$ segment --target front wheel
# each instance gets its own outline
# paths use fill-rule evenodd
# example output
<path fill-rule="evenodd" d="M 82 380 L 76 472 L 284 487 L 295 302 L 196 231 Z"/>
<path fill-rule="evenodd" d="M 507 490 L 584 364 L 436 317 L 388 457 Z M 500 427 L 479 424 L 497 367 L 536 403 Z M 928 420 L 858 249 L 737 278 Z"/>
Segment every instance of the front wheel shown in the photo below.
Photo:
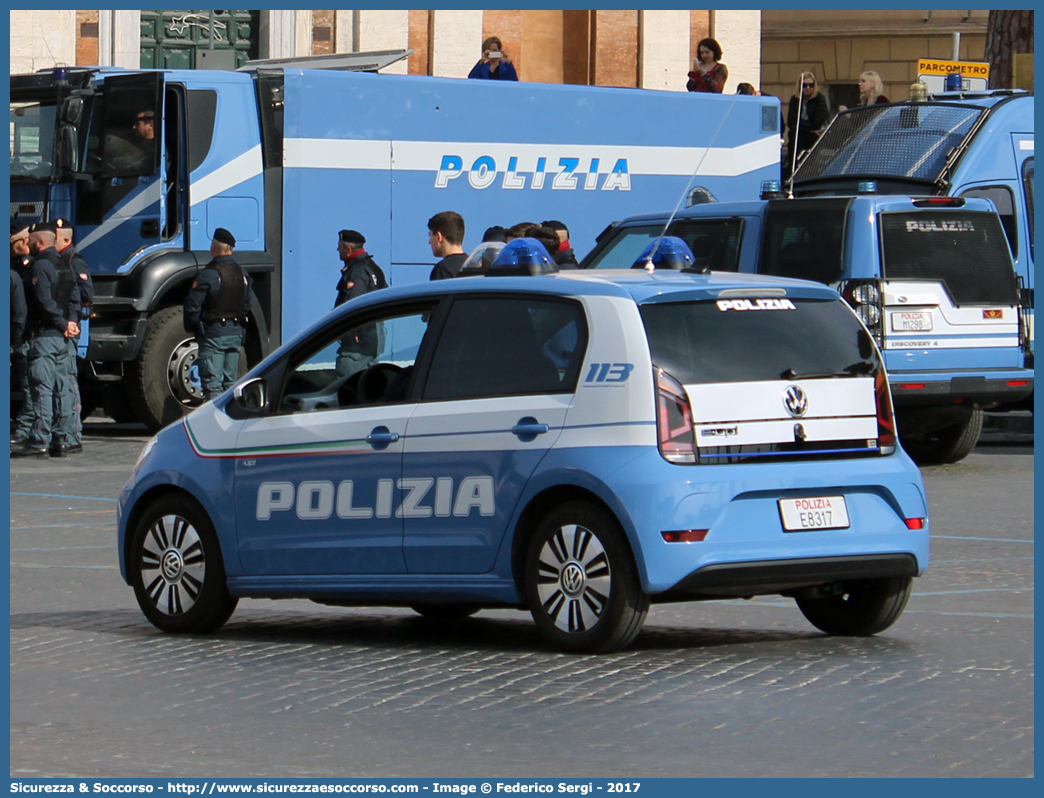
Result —
<path fill-rule="evenodd" d="M 905 608 L 912 590 L 912 577 L 898 577 L 856 581 L 842 585 L 831 594 L 795 599 L 799 609 L 809 622 L 827 634 L 843 636 L 870 636 L 885 630 L 897 620 Z"/>
<path fill-rule="evenodd" d="M 131 532 L 133 536 L 129 565 L 131 580 L 139 606 L 152 624 L 166 633 L 206 633 L 218 628 L 231 616 L 239 600 L 228 593 L 219 542 L 210 519 L 195 500 L 185 495 L 167 495 L 150 506 Z"/>
<path fill-rule="evenodd" d="M 562 650 L 579 653 L 605 653 L 623 648 L 638 635 L 648 611 L 650 597 L 642 592 L 637 570 L 625 535 L 615 519 L 599 507 L 583 502 L 570 502 L 550 512 L 540 523 L 529 545 L 525 568 L 525 591 L 530 610 L 539 631 L 551 643 Z"/>

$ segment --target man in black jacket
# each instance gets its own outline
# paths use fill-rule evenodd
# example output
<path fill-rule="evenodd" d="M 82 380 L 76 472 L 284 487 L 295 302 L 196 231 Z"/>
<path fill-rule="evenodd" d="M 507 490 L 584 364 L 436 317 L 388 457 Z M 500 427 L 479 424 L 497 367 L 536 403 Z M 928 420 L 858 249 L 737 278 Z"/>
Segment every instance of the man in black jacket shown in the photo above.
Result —
<path fill-rule="evenodd" d="M 555 230 L 559 240 L 557 250 L 549 252 L 559 267 L 565 269 L 578 268 L 578 263 L 569 241 L 569 230 L 563 222 L 556 220 L 547 220 L 541 224 Z"/>
<path fill-rule="evenodd" d="M 21 447 L 27 442 L 32 421 L 31 404 L 29 396 L 26 363 L 28 343 L 25 339 L 26 314 L 22 319 L 21 329 L 16 338 L 14 326 L 10 343 L 11 371 L 11 390 L 21 394 L 21 406 L 13 427 L 10 441 L 12 446 Z M 12 323 L 14 322 L 16 281 L 21 290 L 22 313 L 27 314 L 27 303 L 25 297 L 25 285 L 30 277 L 29 273 L 33 260 L 29 251 L 29 222 L 11 221 L 10 235 L 12 288 Z"/>
<path fill-rule="evenodd" d="M 67 358 L 69 373 L 66 392 L 60 400 L 72 406 L 72 412 L 67 416 L 68 426 L 56 428 L 58 442 L 52 441 L 51 455 L 74 454 L 82 452 L 81 396 L 78 381 L 77 352 L 80 335 L 76 336 L 66 338 L 68 351 Z M 88 317 L 93 300 L 93 283 L 89 269 L 73 245 L 73 230 L 70 221 L 60 218 L 55 220 L 56 232 L 56 249 L 74 276 L 79 303 L 79 315 L 75 320 L 78 324 Z"/>
<path fill-rule="evenodd" d="M 458 276 L 467 258 L 462 246 L 465 230 L 464 219 L 457 213 L 450 210 L 436 214 L 428 220 L 429 242 L 433 255 L 442 259 L 433 267 L 429 277 L 431 281 L 454 278 Z"/>
<path fill-rule="evenodd" d="M 197 274 L 183 306 L 185 330 L 195 333 L 199 347 L 197 361 L 205 399 L 210 400 L 232 387 L 238 377 L 239 351 L 244 339 L 251 302 L 252 281 L 232 256 L 236 239 L 226 228 L 217 228 L 213 235 L 210 250 L 213 259 Z"/>
<path fill-rule="evenodd" d="M 67 392 L 68 370 L 67 358 L 68 348 L 65 339 L 79 334 L 79 325 L 75 320 L 79 314 L 79 296 L 72 273 L 55 249 L 56 229 L 54 222 L 35 223 L 30 229 L 29 247 L 35 258 L 26 287 L 28 311 L 27 332 L 29 343 L 27 366 L 32 419 L 28 440 L 21 448 L 12 450 L 11 457 L 48 458 L 54 417 L 57 413 L 60 428 L 68 424 L 67 416 L 73 409 L 60 399 Z M 59 397 L 56 411 L 55 394 Z"/>
<path fill-rule="evenodd" d="M 383 272 L 364 248 L 366 238 L 356 230 L 344 229 L 338 233 L 338 252 L 343 264 L 336 291 L 335 307 L 364 294 L 387 287 L 387 283 Z M 335 368 L 340 375 L 349 376 L 366 368 L 376 362 L 380 347 L 380 328 L 371 324 L 350 331 L 341 339 L 337 355 Z"/>

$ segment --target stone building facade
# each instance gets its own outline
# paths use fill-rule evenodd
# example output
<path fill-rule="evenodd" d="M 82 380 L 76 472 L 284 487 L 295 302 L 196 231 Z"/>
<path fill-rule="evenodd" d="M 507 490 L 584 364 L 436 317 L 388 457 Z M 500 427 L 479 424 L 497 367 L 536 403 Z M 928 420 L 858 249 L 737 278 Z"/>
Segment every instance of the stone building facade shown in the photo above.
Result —
<path fill-rule="evenodd" d="M 731 75 L 725 91 L 731 93 L 740 82 L 760 83 L 761 11 L 734 10 L 330 10 L 296 11 L 222 12 L 215 41 L 223 47 L 230 33 L 244 32 L 255 38 L 249 57 L 286 57 L 367 50 L 414 49 L 410 58 L 384 71 L 447 77 L 465 77 L 480 55 L 481 41 L 489 35 L 499 35 L 524 81 L 601 85 L 683 91 L 698 40 L 713 35 L 720 43 Z M 11 11 L 11 72 L 28 72 L 62 63 L 72 65 L 102 64 L 129 67 L 183 65 L 186 47 L 207 47 L 206 21 L 199 12 L 88 11 Z M 231 14 L 258 14 L 255 22 L 232 19 Z M 164 52 L 176 52 L 177 56 L 164 61 Z M 152 61 L 150 53 L 158 47 L 160 52 Z"/>

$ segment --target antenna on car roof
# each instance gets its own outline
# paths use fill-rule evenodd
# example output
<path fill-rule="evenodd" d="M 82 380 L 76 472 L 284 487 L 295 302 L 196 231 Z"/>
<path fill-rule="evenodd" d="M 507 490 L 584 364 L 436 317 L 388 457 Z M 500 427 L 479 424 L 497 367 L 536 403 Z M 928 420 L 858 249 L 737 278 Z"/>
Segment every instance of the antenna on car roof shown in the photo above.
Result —
<path fill-rule="evenodd" d="M 711 150 L 732 110 L 739 95 L 733 95 L 733 97 L 720 122 L 718 127 L 704 151 L 669 217 L 659 235 L 655 240 L 653 245 L 649 250 L 649 254 L 646 260 L 645 269 L 650 272 L 654 271 L 653 256 L 657 251 L 660 243 L 664 237 L 678 211 L 687 198 L 694 181 L 700 170 L 704 161 Z"/>

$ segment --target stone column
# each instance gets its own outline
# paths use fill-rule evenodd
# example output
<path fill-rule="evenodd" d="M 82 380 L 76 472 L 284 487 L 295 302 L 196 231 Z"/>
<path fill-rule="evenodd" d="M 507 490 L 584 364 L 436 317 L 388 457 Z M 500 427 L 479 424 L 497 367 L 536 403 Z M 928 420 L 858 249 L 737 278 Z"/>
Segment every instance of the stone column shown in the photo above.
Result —
<path fill-rule="evenodd" d="M 746 82 L 759 89 L 761 80 L 761 10 L 727 10 L 711 11 L 711 36 L 717 40 L 723 51 L 722 62 L 727 65 L 730 74 L 723 93 L 734 94 L 739 83 Z"/>
<path fill-rule="evenodd" d="M 408 48 L 409 40 L 409 10 L 358 10 L 350 13 L 354 14 L 353 31 L 353 51 L 360 52 L 390 50 L 403 50 Z M 407 60 L 402 60 L 382 70 L 385 74 L 407 74 L 408 66 Z M 342 17 L 338 16 L 338 28 Z M 341 35 L 339 31 L 338 36 L 339 43 Z"/>
<path fill-rule="evenodd" d="M 684 91 L 690 66 L 690 44 L 689 39 L 690 15 L 688 10 L 647 10 L 639 12 L 639 84 L 640 88 L 676 91 Z"/>
<path fill-rule="evenodd" d="M 141 23 L 140 10 L 99 10 L 99 65 L 136 69 L 140 69 L 140 53 Z"/>
<path fill-rule="evenodd" d="M 479 10 L 435 10 L 434 15 L 432 50 L 432 72 L 433 76 L 465 78 L 476 63 L 483 38 L 483 12 Z"/>

